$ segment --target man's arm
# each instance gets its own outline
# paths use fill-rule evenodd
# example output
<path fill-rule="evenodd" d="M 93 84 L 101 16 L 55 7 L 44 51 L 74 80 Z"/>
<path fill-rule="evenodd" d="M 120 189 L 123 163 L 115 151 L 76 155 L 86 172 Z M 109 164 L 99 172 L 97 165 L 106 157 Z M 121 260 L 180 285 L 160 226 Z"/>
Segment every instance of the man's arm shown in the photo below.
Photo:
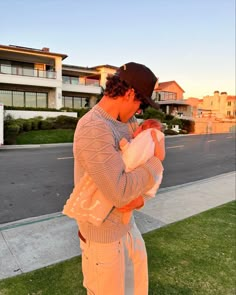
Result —
<path fill-rule="evenodd" d="M 115 207 L 122 207 L 153 186 L 155 182 L 155 177 L 162 169 L 162 165 L 157 157 L 153 157 L 146 163 L 128 173 L 125 172 L 125 166 L 119 151 L 117 150 L 112 132 L 109 127 L 103 122 L 96 122 L 96 126 L 92 121 L 92 123 L 88 123 L 76 130 L 74 145 L 75 161 L 79 161 L 86 171 L 103 194 L 107 198 L 113 203 Z"/>

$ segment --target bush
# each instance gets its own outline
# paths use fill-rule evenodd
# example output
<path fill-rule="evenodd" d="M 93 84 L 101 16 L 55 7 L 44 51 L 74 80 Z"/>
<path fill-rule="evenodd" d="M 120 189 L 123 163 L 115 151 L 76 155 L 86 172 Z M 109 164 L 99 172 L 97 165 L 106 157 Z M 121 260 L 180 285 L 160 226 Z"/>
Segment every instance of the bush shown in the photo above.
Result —
<path fill-rule="evenodd" d="M 166 113 L 165 118 L 166 121 L 170 121 L 175 118 L 174 117 L 174 116 L 169 114 L 167 114 Z"/>
<path fill-rule="evenodd" d="M 183 129 L 187 131 L 187 133 L 194 133 L 195 127 L 195 122 L 191 120 L 183 119 L 181 119 L 182 123 L 183 123 L 182 128 Z"/>
<path fill-rule="evenodd" d="M 183 123 L 181 119 L 174 117 L 173 119 L 169 121 L 169 125 L 171 126 L 175 125 L 179 125 L 179 128 L 182 129 L 183 127 Z"/>
<path fill-rule="evenodd" d="M 178 135 L 179 133 L 177 131 L 170 129 L 166 129 L 164 132 L 165 135 Z"/>
<path fill-rule="evenodd" d="M 162 122 L 163 121 L 165 117 L 165 113 L 163 113 L 163 112 L 150 107 L 148 107 L 143 113 L 143 117 L 141 117 L 145 120 L 150 118 L 157 119 Z"/>
<path fill-rule="evenodd" d="M 23 130 L 26 131 L 31 131 L 32 129 L 32 121 L 31 123 L 30 119 L 24 119 L 23 124 Z"/>
<path fill-rule="evenodd" d="M 59 129 L 75 129 L 78 121 L 78 118 L 65 116 L 62 115 L 55 118 L 54 124 L 54 128 Z"/>
<path fill-rule="evenodd" d="M 7 144 L 15 144 L 17 135 L 19 134 L 20 130 L 20 126 L 14 122 L 14 120 L 8 124 L 5 124 L 4 127 L 4 143 Z"/>
<path fill-rule="evenodd" d="M 182 129 L 182 130 L 179 131 L 179 134 L 188 134 L 187 130 Z"/>
<path fill-rule="evenodd" d="M 54 121 L 53 119 L 55 118 L 48 118 L 46 119 L 41 121 L 40 124 L 40 129 L 43 130 L 49 130 L 54 128 Z"/>

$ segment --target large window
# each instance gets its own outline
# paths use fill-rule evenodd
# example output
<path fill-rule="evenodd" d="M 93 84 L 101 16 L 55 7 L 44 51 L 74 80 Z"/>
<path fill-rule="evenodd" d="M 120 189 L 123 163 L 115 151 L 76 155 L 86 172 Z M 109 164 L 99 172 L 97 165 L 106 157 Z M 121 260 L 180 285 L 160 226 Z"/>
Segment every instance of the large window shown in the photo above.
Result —
<path fill-rule="evenodd" d="M 0 102 L 5 105 L 12 106 L 12 91 L 4 90 L 0 90 Z"/>
<path fill-rule="evenodd" d="M 67 96 L 62 96 L 62 99 L 63 107 L 67 107 L 76 109 L 89 107 L 89 98 L 83 97 Z"/>
<path fill-rule="evenodd" d="M 19 91 L 4 90 L 0 90 L 0 102 L 7 106 L 26 107 L 30 107 L 47 108 L 48 106 L 48 94 L 46 93 L 35 92 Z"/>
<path fill-rule="evenodd" d="M 24 92 L 22 91 L 14 91 L 12 92 L 13 102 L 13 106 L 24 107 Z"/>
<path fill-rule="evenodd" d="M 25 95 L 25 106 L 28 107 L 35 107 L 37 106 L 36 101 L 36 93 L 34 92 L 26 92 Z"/>
<path fill-rule="evenodd" d="M 177 94 L 173 92 L 167 92 L 164 91 L 159 93 L 160 95 L 160 99 L 161 101 L 170 100 L 176 100 L 177 98 Z"/>

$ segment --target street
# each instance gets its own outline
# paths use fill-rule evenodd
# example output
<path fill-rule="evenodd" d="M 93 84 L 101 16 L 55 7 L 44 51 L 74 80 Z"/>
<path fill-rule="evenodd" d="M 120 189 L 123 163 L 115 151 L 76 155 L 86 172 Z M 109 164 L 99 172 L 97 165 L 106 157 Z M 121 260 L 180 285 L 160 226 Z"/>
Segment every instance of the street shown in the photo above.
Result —
<path fill-rule="evenodd" d="M 73 188 L 73 163 L 72 146 L 58 146 L 54 147 L 42 147 L 38 148 L 7 150 L 0 148 L 0 224 L 4 223 L 61 211 L 65 202 Z M 206 135 L 181 136 L 173 137 L 166 137 L 166 158 L 164 162 L 164 176 L 161 188 L 173 186 L 207 178 L 235 170 L 235 134 L 210 134 Z"/>

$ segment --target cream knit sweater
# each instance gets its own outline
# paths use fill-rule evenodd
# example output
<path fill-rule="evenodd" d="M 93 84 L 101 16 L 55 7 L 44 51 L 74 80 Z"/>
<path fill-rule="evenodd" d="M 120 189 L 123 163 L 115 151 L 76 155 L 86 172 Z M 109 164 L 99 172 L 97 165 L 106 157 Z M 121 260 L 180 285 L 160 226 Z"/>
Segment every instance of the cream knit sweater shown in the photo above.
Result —
<path fill-rule="evenodd" d="M 145 194 L 154 184 L 158 175 L 163 171 L 162 163 L 156 157 L 152 157 L 146 164 L 142 165 L 130 172 L 125 172 L 125 165 L 119 151 L 119 142 L 124 136 L 128 141 L 132 138 L 132 134 L 138 126 L 134 117 L 127 123 L 120 122 L 114 119 L 97 104 L 90 111 L 79 120 L 75 133 L 73 149 L 74 155 L 74 183 L 77 184 L 86 171 L 103 195 L 107 198 L 118 208 L 122 207 L 140 195 Z M 101 226 L 97 227 L 89 223 L 84 223 L 78 224 L 82 235 L 88 240 L 103 243 L 108 243 L 119 239 L 129 231 L 132 225 L 133 219 L 127 224 L 122 223 L 122 213 L 114 208 L 108 217 Z"/>

